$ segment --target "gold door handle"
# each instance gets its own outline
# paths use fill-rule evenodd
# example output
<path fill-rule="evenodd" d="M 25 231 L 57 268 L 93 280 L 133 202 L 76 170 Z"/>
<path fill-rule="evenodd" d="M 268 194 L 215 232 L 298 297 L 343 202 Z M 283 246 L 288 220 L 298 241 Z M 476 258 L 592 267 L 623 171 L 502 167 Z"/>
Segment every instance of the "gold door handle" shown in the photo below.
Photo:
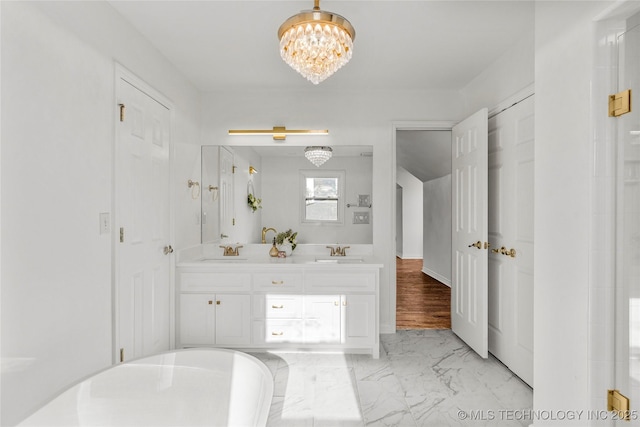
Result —
<path fill-rule="evenodd" d="M 480 241 L 476 241 L 478 242 L 473 243 L 467 246 L 470 247 L 476 247 L 477 249 L 481 249 L 482 247 L 482 242 Z"/>
<path fill-rule="evenodd" d="M 515 258 L 517 253 L 515 249 L 514 248 L 508 249 L 506 247 L 502 246 L 499 250 L 495 249 L 491 251 L 497 253 L 499 252 L 500 254 L 514 258 Z"/>

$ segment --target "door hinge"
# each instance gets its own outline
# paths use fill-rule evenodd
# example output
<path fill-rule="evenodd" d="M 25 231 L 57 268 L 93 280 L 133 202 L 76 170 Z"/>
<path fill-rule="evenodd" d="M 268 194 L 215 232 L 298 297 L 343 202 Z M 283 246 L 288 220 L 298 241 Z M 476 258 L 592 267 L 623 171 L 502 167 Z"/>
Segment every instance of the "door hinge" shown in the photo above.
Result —
<path fill-rule="evenodd" d="M 609 96 L 608 107 L 610 117 L 617 117 L 627 113 L 631 112 L 631 89 L 629 89 Z"/>
<path fill-rule="evenodd" d="M 120 227 L 119 237 L 120 243 L 123 243 L 124 241 L 124 228 L 122 227 Z"/>
<path fill-rule="evenodd" d="M 121 363 L 124 362 L 124 348 L 121 348 L 120 351 L 120 361 Z"/>
<path fill-rule="evenodd" d="M 120 122 L 124 122 L 125 116 L 125 110 L 126 108 L 124 104 L 118 104 L 119 106 L 119 108 Z"/>
<path fill-rule="evenodd" d="M 630 399 L 623 395 L 617 390 L 608 390 L 607 395 L 607 410 L 617 412 L 618 418 L 622 420 L 630 421 Z"/>

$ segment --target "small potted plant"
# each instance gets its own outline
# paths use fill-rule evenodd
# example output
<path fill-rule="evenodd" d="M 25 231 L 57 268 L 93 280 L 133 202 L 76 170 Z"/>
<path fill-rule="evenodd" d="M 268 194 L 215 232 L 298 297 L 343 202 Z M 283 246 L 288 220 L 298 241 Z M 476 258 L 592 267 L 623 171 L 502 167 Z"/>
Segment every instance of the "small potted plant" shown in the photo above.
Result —
<path fill-rule="evenodd" d="M 248 205 L 252 210 L 252 212 L 254 212 L 258 209 L 262 208 L 261 204 L 261 200 L 260 198 L 256 198 L 252 193 L 248 193 Z"/>
<path fill-rule="evenodd" d="M 279 250 L 285 252 L 288 257 L 291 253 L 296 249 L 297 244 L 296 240 L 298 232 L 294 232 L 290 229 L 286 230 L 288 231 L 281 232 L 276 235 L 276 244 Z"/>

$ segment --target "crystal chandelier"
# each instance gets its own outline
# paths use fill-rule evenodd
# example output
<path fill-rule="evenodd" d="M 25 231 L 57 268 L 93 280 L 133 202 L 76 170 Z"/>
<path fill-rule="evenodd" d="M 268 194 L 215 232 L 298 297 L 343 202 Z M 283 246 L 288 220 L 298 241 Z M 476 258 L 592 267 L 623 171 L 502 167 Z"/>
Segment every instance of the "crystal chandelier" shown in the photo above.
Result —
<path fill-rule="evenodd" d="M 316 166 L 319 167 L 332 157 L 332 148 L 323 146 L 311 146 L 305 148 L 305 157 L 312 163 Z"/>
<path fill-rule="evenodd" d="M 281 56 L 286 63 L 314 84 L 318 84 L 334 73 L 351 59 L 355 31 L 352 25 L 343 17 L 334 13 L 320 10 L 319 0 L 314 0 L 314 9 L 302 11 L 286 20 L 280 27 L 278 31 L 278 36 L 280 40 L 280 50 Z"/>

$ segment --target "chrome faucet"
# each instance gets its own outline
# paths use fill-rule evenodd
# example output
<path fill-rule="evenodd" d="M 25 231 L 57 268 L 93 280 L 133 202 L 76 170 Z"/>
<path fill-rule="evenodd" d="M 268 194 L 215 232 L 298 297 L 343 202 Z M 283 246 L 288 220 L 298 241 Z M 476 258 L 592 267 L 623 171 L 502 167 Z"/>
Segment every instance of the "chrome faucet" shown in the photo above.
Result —
<path fill-rule="evenodd" d="M 272 231 L 277 234 L 277 230 L 274 228 L 269 228 L 263 227 L 262 229 L 262 233 L 261 240 L 264 245 L 266 242 L 266 234 L 268 231 Z"/>
<path fill-rule="evenodd" d="M 236 256 L 240 255 L 238 249 L 244 247 L 241 245 L 239 245 L 234 248 L 234 247 L 230 245 L 228 246 L 220 245 L 219 247 L 224 249 L 223 254 L 223 256 Z"/>
<path fill-rule="evenodd" d="M 335 247 L 331 246 L 327 246 L 325 247 L 331 250 L 330 255 L 331 256 L 346 256 L 346 254 L 345 250 L 351 246 L 346 246 L 342 247 L 338 246 Z"/>

